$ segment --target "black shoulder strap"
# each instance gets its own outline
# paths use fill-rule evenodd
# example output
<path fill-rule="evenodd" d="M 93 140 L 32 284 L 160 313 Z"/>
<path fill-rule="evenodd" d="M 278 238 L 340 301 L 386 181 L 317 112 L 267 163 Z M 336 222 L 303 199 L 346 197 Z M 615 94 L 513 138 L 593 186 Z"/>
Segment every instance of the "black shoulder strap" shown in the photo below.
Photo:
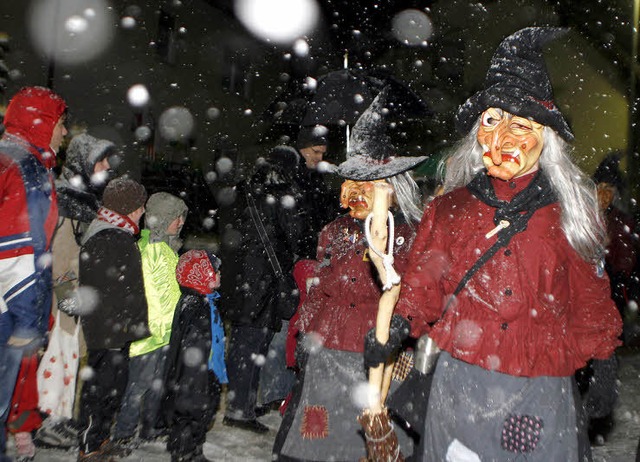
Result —
<path fill-rule="evenodd" d="M 459 294 L 476 272 L 504 245 L 499 239 L 497 242 L 483 253 L 469 270 L 465 274 L 460 281 L 457 286 L 453 293 L 454 296 Z"/>
<path fill-rule="evenodd" d="M 518 222 L 516 226 L 511 225 L 499 231 L 497 241 L 481 255 L 471 268 L 467 271 L 458 284 L 447 304 L 443 312 L 446 312 L 454 297 L 458 295 L 466 285 L 468 282 L 483 265 L 496 254 L 499 249 L 505 246 L 510 242 L 512 237 L 526 229 L 529 220 L 533 214 L 534 210 L 521 215 L 518 218 Z"/>
<path fill-rule="evenodd" d="M 262 242 L 275 275 L 279 278 L 283 277 L 283 272 L 276 255 L 263 224 L 258 213 L 256 205 L 251 193 L 247 189 L 246 194 L 248 205 L 252 220 L 257 230 L 259 236 Z"/>

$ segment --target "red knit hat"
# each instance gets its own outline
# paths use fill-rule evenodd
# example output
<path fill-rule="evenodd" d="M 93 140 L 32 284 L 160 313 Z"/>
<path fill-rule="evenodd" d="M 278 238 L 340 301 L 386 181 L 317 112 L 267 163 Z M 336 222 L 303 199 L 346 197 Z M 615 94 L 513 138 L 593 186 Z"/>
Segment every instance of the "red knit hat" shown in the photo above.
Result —
<path fill-rule="evenodd" d="M 219 269 L 221 265 L 221 260 L 213 254 L 204 250 L 189 250 L 180 256 L 176 271 L 176 275 L 179 285 L 185 287 L 190 288 L 204 295 L 212 293 L 218 285 L 219 273 Z"/>

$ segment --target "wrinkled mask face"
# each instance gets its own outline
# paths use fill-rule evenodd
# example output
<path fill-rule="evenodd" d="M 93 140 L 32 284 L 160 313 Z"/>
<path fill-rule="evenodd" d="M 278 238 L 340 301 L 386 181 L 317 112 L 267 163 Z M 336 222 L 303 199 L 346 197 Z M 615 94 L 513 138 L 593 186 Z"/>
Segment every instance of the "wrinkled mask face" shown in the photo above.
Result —
<path fill-rule="evenodd" d="M 509 180 L 537 170 L 539 161 L 543 146 L 543 132 L 544 126 L 527 118 L 516 116 L 497 108 L 488 108 L 482 115 L 481 125 L 478 130 L 477 139 L 483 150 L 483 162 L 488 171 L 488 175 L 505 180 Z"/>
<path fill-rule="evenodd" d="M 341 187 L 340 203 L 342 208 L 350 208 L 349 215 L 354 218 L 364 220 L 372 210 L 376 182 L 383 182 L 386 180 L 364 181 L 345 180 Z"/>

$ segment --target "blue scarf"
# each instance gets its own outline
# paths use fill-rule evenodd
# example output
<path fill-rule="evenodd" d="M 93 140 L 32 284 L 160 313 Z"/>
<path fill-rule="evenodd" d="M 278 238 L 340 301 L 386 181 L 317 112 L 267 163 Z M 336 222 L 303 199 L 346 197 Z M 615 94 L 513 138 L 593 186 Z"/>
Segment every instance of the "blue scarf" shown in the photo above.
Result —
<path fill-rule="evenodd" d="M 212 344 L 208 362 L 208 369 L 213 371 L 220 383 L 224 384 L 228 383 L 227 369 L 225 363 L 225 333 L 220 315 L 216 305 L 216 300 L 221 297 L 217 291 L 206 295 L 211 311 L 211 322 Z"/>

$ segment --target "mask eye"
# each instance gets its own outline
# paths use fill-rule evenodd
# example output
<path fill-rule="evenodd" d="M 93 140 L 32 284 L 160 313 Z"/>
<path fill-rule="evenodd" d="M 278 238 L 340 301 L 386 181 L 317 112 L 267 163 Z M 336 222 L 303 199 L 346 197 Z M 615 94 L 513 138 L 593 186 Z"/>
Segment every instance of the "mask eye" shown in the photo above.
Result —
<path fill-rule="evenodd" d="M 484 112 L 482 116 L 482 126 L 488 127 L 492 127 L 498 124 L 499 123 L 499 119 L 493 116 L 488 112 Z"/>
<path fill-rule="evenodd" d="M 532 128 L 530 124 L 525 121 L 520 120 L 516 119 L 513 119 L 511 123 L 511 127 L 510 128 L 515 131 L 526 132 L 531 132 Z"/>

